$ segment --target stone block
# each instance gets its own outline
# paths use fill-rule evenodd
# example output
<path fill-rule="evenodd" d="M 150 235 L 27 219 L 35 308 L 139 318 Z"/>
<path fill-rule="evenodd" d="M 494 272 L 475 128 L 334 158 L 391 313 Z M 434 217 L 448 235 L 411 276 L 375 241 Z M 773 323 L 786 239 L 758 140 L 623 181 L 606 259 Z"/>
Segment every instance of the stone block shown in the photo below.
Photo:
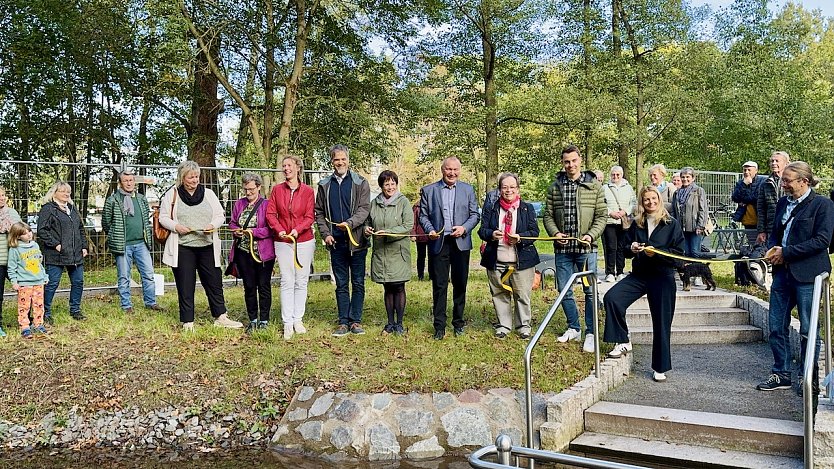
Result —
<path fill-rule="evenodd" d="M 384 424 L 376 424 L 368 430 L 367 438 L 368 444 L 368 458 L 371 461 L 388 460 L 394 460 L 399 459 L 400 446 L 394 433 Z"/>
<path fill-rule="evenodd" d="M 491 444 L 491 437 L 487 420 L 484 414 L 480 409 L 474 408 L 458 408 L 442 416 L 441 420 L 443 427 L 447 434 L 447 441 L 448 445 L 453 447 L 472 446 L 483 447 Z"/>
<path fill-rule="evenodd" d="M 413 444 L 406 449 L 404 453 L 404 457 L 411 460 L 432 459 L 439 458 L 445 454 L 445 449 L 438 444 L 437 436 L 432 436 L 431 438 L 419 441 Z"/>
<path fill-rule="evenodd" d="M 353 440 L 353 433 L 351 427 L 341 426 L 337 426 L 332 430 L 330 437 L 330 442 L 333 447 L 339 450 L 342 450 L 349 446 Z"/>
<path fill-rule="evenodd" d="M 372 408 L 378 411 L 385 411 L 391 403 L 391 393 L 380 393 L 373 396 L 371 400 Z"/>
<path fill-rule="evenodd" d="M 540 444 L 542 449 L 550 451 L 555 451 L 560 452 L 566 449 L 572 439 L 562 424 L 555 422 L 547 422 L 540 427 Z"/>
<path fill-rule="evenodd" d="M 315 388 L 308 386 L 303 386 L 300 390 L 297 396 L 297 402 L 305 402 L 312 398 L 315 392 Z"/>
<path fill-rule="evenodd" d="M 299 407 L 287 413 L 287 420 L 291 422 L 296 421 L 306 420 L 308 415 L 307 409 Z"/>
<path fill-rule="evenodd" d="M 432 397 L 435 407 L 438 411 L 442 411 L 451 406 L 455 404 L 456 400 L 453 394 L 446 392 L 441 393 L 433 393 Z"/>
<path fill-rule="evenodd" d="M 350 399 L 345 399 L 335 407 L 329 415 L 333 418 L 346 422 L 353 422 L 361 413 L 361 408 L 357 403 Z"/>
<path fill-rule="evenodd" d="M 400 434 L 405 437 L 420 436 L 429 433 L 432 429 L 434 421 L 434 416 L 432 412 L 428 411 L 422 411 L 415 409 L 404 409 L 394 415 L 399 426 Z"/>
<path fill-rule="evenodd" d="M 328 410 L 333 403 L 334 399 L 334 393 L 329 392 L 324 394 L 317 398 L 311 407 L 309 411 L 309 416 L 314 417 L 322 415 Z"/>
<path fill-rule="evenodd" d="M 321 441 L 322 437 L 323 429 L 323 425 L 321 421 L 308 421 L 296 427 L 296 431 L 306 440 Z"/>

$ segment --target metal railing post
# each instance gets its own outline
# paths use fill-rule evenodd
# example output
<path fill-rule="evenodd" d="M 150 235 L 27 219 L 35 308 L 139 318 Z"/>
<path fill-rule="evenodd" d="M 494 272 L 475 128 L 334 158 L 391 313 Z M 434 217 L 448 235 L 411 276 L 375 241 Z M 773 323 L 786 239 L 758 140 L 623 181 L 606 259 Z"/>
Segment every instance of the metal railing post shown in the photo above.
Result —
<path fill-rule="evenodd" d="M 510 465 L 511 452 L 512 446 L 512 440 L 510 436 L 504 434 L 500 434 L 496 439 L 495 444 L 497 452 L 497 463 L 502 464 L 506 466 Z"/>
<path fill-rule="evenodd" d="M 572 274 L 569 280 L 544 318 L 526 348 L 524 355 L 525 377 L 525 396 L 527 427 L 527 444 L 529 448 L 535 449 L 533 434 L 532 389 L 532 383 L 531 360 L 532 352 L 551 320 L 556 311 L 561 304 L 568 292 L 572 290 L 577 279 L 586 277 L 590 277 L 592 288 L 594 305 L 593 306 L 594 322 L 598 323 L 598 293 L 595 272 L 584 271 Z M 595 367 L 597 379 L 600 375 L 599 366 L 600 355 L 599 357 L 598 324 L 595 325 Z M 530 468 L 534 468 L 534 461 L 530 460 Z"/>
<path fill-rule="evenodd" d="M 815 277 L 812 301 L 812 308 L 808 326 L 808 335 L 805 350 L 805 361 L 803 365 L 803 373 L 801 389 L 803 393 L 804 427 L 804 468 L 814 468 L 813 450 L 814 446 L 813 435 L 814 420 L 813 405 L 813 371 L 819 360 L 816 345 L 819 333 L 819 318 L 820 304 L 824 286 L 826 293 L 826 316 L 830 314 L 829 272 L 824 272 Z M 826 372 L 829 373 L 830 363 L 830 321 L 827 316 L 826 321 L 826 342 L 825 346 L 826 356 Z"/>

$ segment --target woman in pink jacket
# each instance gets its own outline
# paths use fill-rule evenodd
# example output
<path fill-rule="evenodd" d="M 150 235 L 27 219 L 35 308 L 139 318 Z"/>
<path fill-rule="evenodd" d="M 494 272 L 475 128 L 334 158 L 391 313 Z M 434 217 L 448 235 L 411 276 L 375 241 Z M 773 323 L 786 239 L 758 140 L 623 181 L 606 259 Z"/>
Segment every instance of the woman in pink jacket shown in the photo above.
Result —
<path fill-rule="evenodd" d="M 282 168 L 286 180 L 273 187 L 267 207 L 267 221 L 274 234 L 274 245 L 280 271 L 281 303 L 281 311 L 284 328 L 284 340 L 290 340 L 294 333 L 301 334 L 307 332 L 302 322 L 306 307 L 307 288 L 315 246 L 315 241 L 312 229 L 314 221 L 314 190 L 300 180 L 303 170 L 303 162 L 298 156 L 288 155 L 282 160 Z M 295 265 L 296 255 L 300 268 Z"/>

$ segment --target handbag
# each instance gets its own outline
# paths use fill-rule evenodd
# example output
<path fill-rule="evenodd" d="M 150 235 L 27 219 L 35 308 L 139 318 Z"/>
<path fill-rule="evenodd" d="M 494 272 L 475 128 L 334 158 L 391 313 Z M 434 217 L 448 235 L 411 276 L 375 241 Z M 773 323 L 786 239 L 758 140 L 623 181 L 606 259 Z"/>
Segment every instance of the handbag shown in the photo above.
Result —
<path fill-rule="evenodd" d="M 624 230 L 628 230 L 633 222 L 633 219 L 630 214 L 626 214 L 624 217 L 620 218 L 620 222 Z M 612 189 L 611 192 L 614 197 L 619 209 L 623 210 L 616 194 Z"/>
<path fill-rule="evenodd" d="M 160 244 L 165 244 L 170 234 L 170 230 L 162 226 L 159 221 L 160 211 L 160 206 L 158 205 L 154 210 L 152 217 L 152 234 L 155 241 Z M 174 204 L 175 206 L 177 191 L 175 189 L 172 199 L 171 208 L 171 213 L 173 216 Z"/>
<path fill-rule="evenodd" d="M 237 247 L 238 243 L 238 238 L 235 238 L 232 243 L 229 253 L 230 261 L 227 265 L 223 275 L 230 276 L 237 278 L 241 278 L 236 267 L 236 262 L 234 262 L 232 255 Z M 253 216 L 257 211 L 261 203 L 266 199 L 259 199 L 259 200 L 254 207 L 241 227 L 241 229 L 246 229 Z"/>

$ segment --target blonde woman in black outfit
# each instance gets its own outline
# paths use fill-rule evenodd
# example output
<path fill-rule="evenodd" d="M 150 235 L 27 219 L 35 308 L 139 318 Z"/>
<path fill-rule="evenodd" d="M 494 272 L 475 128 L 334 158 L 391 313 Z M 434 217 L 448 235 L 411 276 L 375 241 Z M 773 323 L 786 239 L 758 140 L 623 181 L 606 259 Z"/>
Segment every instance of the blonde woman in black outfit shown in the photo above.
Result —
<path fill-rule="evenodd" d="M 665 209 L 661 196 L 656 187 L 650 186 L 640 190 L 636 217 L 626 236 L 626 257 L 632 258 L 632 273 L 613 286 L 604 296 L 604 306 L 607 313 L 603 341 L 616 344 L 609 357 L 618 358 L 632 349 L 626 322 L 626 309 L 646 293 L 652 320 L 653 335 L 652 358 L 653 380 L 660 382 L 667 380 L 665 373 L 671 369 L 670 336 L 676 296 L 674 259 L 646 250 L 647 246 L 679 255 L 684 253 L 684 236 L 680 225 Z"/>

